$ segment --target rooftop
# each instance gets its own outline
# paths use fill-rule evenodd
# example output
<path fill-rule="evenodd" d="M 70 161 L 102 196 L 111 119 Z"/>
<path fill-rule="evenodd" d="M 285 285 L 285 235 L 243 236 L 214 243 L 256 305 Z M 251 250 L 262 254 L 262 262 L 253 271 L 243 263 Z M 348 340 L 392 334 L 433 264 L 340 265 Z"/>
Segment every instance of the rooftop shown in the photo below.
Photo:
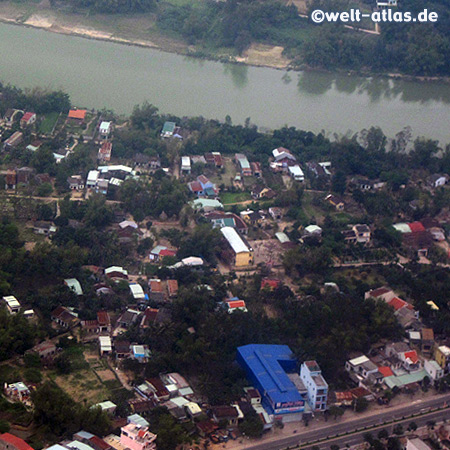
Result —
<path fill-rule="evenodd" d="M 223 227 L 220 231 L 228 242 L 236 254 L 238 253 L 242 253 L 251 251 L 252 249 L 247 246 L 239 235 L 234 228 L 230 227 Z"/>

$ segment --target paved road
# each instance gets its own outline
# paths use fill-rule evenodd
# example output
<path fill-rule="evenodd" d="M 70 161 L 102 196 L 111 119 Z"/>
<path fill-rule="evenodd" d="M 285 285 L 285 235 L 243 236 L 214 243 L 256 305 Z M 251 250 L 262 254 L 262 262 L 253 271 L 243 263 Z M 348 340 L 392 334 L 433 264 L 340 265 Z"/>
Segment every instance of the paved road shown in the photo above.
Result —
<path fill-rule="evenodd" d="M 274 441 L 261 443 L 250 447 L 246 447 L 246 450 L 279 450 L 294 446 L 300 443 L 304 444 L 328 437 L 332 437 L 338 434 L 355 431 L 365 427 L 378 426 L 391 430 L 393 425 L 383 426 L 384 422 L 405 417 L 439 407 L 450 402 L 450 394 L 427 400 L 417 400 L 408 405 L 392 408 L 387 407 L 385 411 L 372 415 L 350 421 L 334 422 L 327 426 L 308 431 L 304 427 L 300 433 Z M 334 439 L 325 443 L 318 444 L 321 449 L 329 449 L 330 445 L 335 443 L 341 447 L 348 443 L 352 445 L 363 441 L 363 436 L 367 431 L 362 429 L 362 431 L 350 437 L 346 436 Z M 431 420 L 441 421 L 443 418 L 450 419 L 450 409 L 434 412 L 423 417 L 409 418 L 405 419 L 402 423 L 408 424 L 412 421 L 416 422 L 419 426 L 424 425 Z"/>

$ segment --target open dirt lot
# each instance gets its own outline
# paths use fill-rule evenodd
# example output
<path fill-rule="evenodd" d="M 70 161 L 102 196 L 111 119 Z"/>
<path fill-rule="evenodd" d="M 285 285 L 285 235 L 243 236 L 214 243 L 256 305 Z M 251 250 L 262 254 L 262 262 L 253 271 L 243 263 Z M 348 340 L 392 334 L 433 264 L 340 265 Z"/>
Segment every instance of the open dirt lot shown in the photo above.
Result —
<path fill-rule="evenodd" d="M 254 251 L 254 259 L 255 265 L 261 263 L 265 263 L 269 265 L 276 266 L 281 266 L 281 257 L 285 250 L 281 246 L 277 240 L 271 239 L 269 240 L 254 240 L 249 242 L 252 247 Z"/>

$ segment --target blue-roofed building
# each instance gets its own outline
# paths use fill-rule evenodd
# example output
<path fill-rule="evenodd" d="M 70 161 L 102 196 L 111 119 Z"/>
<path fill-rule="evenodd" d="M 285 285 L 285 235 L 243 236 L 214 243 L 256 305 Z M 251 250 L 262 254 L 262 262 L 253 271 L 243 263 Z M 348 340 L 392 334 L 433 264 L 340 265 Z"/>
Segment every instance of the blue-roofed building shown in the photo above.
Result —
<path fill-rule="evenodd" d="M 237 361 L 245 370 L 248 378 L 263 396 L 262 404 L 268 412 L 276 417 L 280 415 L 283 420 L 288 419 L 288 416 L 302 414 L 305 409 L 305 392 L 301 393 L 294 382 L 294 377 L 299 378 L 296 372 L 297 364 L 296 360 L 290 348 L 286 345 L 251 344 L 237 348 Z"/>

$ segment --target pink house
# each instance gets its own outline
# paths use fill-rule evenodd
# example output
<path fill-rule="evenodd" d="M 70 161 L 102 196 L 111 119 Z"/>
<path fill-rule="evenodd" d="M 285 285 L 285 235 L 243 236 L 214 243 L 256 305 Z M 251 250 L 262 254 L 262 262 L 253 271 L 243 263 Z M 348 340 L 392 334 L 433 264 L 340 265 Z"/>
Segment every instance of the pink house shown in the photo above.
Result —
<path fill-rule="evenodd" d="M 148 432 L 148 427 L 145 427 L 131 423 L 121 428 L 121 432 L 120 443 L 126 448 L 133 450 L 156 450 L 156 445 L 155 441 L 157 436 L 149 431 Z"/>

